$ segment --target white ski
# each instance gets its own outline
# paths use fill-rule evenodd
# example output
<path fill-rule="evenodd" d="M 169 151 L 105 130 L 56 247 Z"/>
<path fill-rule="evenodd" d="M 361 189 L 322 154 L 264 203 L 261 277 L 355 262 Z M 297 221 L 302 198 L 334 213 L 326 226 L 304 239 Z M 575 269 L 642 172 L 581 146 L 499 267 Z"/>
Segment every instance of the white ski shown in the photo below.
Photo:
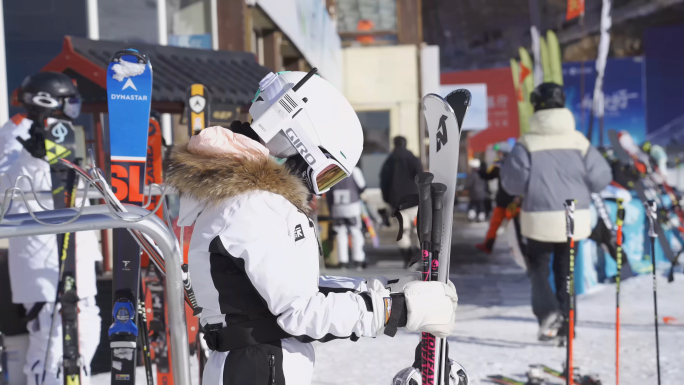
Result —
<path fill-rule="evenodd" d="M 461 88 L 449 94 L 446 99 L 434 94 L 428 94 L 423 99 L 423 112 L 429 135 L 429 170 L 434 176 L 433 183 L 444 183 L 448 188 L 444 194 L 442 227 L 441 252 L 438 259 L 438 280 L 445 283 L 449 278 L 449 272 L 454 203 L 456 191 L 457 169 L 458 164 L 461 130 L 463 120 L 470 104 L 470 92 Z M 444 374 L 448 360 L 445 339 L 436 339 L 435 375 L 436 385 L 444 385 Z"/>

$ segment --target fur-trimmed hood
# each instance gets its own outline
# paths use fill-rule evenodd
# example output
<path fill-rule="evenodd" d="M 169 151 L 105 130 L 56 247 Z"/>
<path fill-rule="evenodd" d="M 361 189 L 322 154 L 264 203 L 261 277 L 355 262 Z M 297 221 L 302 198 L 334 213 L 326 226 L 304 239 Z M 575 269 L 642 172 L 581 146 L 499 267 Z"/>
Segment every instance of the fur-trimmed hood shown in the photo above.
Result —
<path fill-rule="evenodd" d="M 188 151 L 188 144 L 174 147 L 167 165 L 166 180 L 170 185 L 177 189 L 182 197 L 186 197 L 208 205 L 214 205 L 224 200 L 243 194 L 260 191 L 266 191 L 282 196 L 303 212 L 308 213 L 310 209 L 308 202 L 309 192 L 303 181 L 289 172 L 286 166 L 278 164 L 269 157 L 223 157 L 193 154 Z"/>

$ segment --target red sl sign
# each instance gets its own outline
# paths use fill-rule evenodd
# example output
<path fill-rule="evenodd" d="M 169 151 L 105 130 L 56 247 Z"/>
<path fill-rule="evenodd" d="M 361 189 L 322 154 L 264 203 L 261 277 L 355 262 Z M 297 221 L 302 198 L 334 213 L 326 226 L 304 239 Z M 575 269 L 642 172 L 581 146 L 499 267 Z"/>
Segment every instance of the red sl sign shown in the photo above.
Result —
<path fill-rule="evenodd" d="M 143 193 L 145 162 L 116 162 L 111 165 L 112 184 L 112 188 L 115 195 L 122 203 L 127 203 L 142 204 L 143 200 Z"/>

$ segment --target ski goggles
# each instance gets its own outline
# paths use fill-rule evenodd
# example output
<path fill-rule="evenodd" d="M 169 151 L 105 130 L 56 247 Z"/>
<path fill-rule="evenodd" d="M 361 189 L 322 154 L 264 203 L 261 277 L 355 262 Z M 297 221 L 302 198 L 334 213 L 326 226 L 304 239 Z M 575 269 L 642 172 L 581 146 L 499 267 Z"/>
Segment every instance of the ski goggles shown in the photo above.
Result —
<path fill-rule="evenodd" d="M 75 96 L 67 97 L 53 97 L 49 94 L 44 92 L 39 92 L 36 94 L 24 94 L 24 102 L 30 104 L 51 109 L 55 111 L 61 111 L 66 116 L 73 119 L 77 118 L 80 114 L 82 102 L 80 97 Z"/>
<path fill-rule="evenodd" d="M 81 98 L 77 97 L 64 97 L 62 104 L 62 110 L 64 114 L 70 118 L 75 119 L 80 115 L 82 103 Z"/>
<path fill-rule="evenodd" d="M 309 166 L 309 170 L 308 177 L 315 194 L 318 195 L 325 193 L 333 186 L 345 178 L 351 175 L 340 163 L 331 156 L 324 153 L 319 147 L 314 144 L 298 125 L 294 124 L 282 130 L 283 133 Z"/>
<path fill-rule="evenodd" d="M 252 127 L 264 142 L 268 143 L 275 135 L 282 132 L 310 167 L 308 176 L 315 194 L 319 195 L 324 193 L 341 180 L 352 174 L 331 156 L 326 154 L 306 135 L 305 131 L 298 122 L 298 116 L 307 104 L 295 92 L 318 71 L 314 68 L 305 77 L 292 87 L 288 85 L 279 90 L 266 90 L 280 96 L 271 103 L 267 110 L 252 123 Z M 307 115 L 303 114 L 300 118 Z"/>

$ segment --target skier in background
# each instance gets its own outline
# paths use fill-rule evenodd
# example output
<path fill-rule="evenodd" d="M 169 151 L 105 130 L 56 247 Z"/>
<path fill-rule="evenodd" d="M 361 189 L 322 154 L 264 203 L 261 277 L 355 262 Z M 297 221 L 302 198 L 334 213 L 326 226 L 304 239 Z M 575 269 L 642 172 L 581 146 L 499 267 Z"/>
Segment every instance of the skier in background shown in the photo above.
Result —
<path fill-rule="evenodd" d="M 470 159 L 468 163 L 470 170 L 466 178 L 464 188 L 467 192 L 468 196 L 470 200 L 467 214 L 468 218 L 471 222 L 475 221 L 482 222 L 486 220 L 485 201 L 488 196 L 488 189 L 487 182 L 481 177 L 480 173 L 481 161 L 475 157 L 474 159 Z"/>
<path fill-rule="evenodd" d="M 567 242 L 564 203 L 566 199 L 576 199 L 574 240 L 586 239 L 591 234 L 590 194 L 600 192 L 612 181 L 611 168 L 597 149 L 593 147 L 583 134 L 575 129 L 575 122 L 572 112 L 565 108 L 565 97 L 562 87 L 553 83 L 543 83 L 530 96 L 535 112 L 530 121 L 530 131 L 523 135 L 511 152 L 501 169 L 502 187 L 511 194 L 524 196 L 521 214 L 521 231 L 523 236 L 527 237 L 528 273 L 532 286 L 532 307 L 540 325 L 538 336 L 539 340 L 550 340 L 565 334 L 568 330 L 561 330 L 569 303 L 566 288 L 569 271 L 569 251 Z M 549 281 L 549 266 L 551 254 L 554 255 L 553 266 L 556 294 L 552 288 Z"/>
<path fill-rule="evenodd" d="M 490 225 L 484 243 L 475 245 L 478 249 L 490 254 L 493 248 L 498 230 L 504 219 L 509 220 L 517 217 L 519 210 L 519 198 L 509 194 L 502 188 L 500 174 L 501 166 L 511 149 L 510 145 L 506 142 L 500 142 L 495 147 L 497 157 L 491 166 L 485 169 L 481 168 L 479 173 L 481 178 L 487 181 L 498 179 L 498 187 L 495 199 L 496 206 L 493 210 L 490 220 Z"/>
<path fill-rule="evenodd" d="M 362 230 L 361 209 L 361 199 L 360 194 L 366 189 L 366 181 L 360 168 L 356 167 L 352 171 L 352 176 L 344 179 L 340 182 L 332 187 L 326 195 L 327 202 L 329 207 L 332 220 L 333 231 L 336 237 L 337 251 L 338 261 L 341 267 L 346 269 L 349 265 L 349 240 L 348 236 L 351 235 L 352 257 L 357 270 L 363 269 L 365 262 L 365 254 L 363 249 L 365 241 Z"/>
<path fill-rule="evenodd" d="M 209 127 L 191 138 L 189 144 L 174 148 L 169 161 L 166 181 L 179 191 L 181 197 L 179 226 L 195 225 L 188 258 L 198 305 L 202 307 L 201 319 L 208 347 L 212 350 L 203 373 L 203 385 L 260 385 L 309 384 L 312 379 L 315 353 L 311 342 L 345 338 L 375 337 L 395 322 L 411 331 L 432 333 L 439 338 L 449 336 L 455 327 L 456 292 L 452 283 L 421 281 L 418 274 L 409 275 L 390 286 L 383 278 L 359 279 L 344 277 L 319 277 L 319 245 L 315 226 L 306 214 L 311 196 L 323 194 L 351 173 L 362 153 L 363 135 L 360 123 L 351 105 L 334 86 L 319 76 L 312 76 L 301 86 L 305 73 L 293 71 L 279 74 L 270 73 L 260 82 L 257 96 L 249 111 L 259 129 L 249 130 L 243 125 L 243 136 L 221 127 Z M 301 110 L 270 138 L 263 132 L 274 128 L 262 126 L 283 103 L 292 103 L 293 99 L 286 91 L 300 83 L 294 99 L 306 97 L 307 103 L 299 102 Z M 286 159 L 282 165 L 271 157 Z"/>
<path fill-rule="evenodd" d="M 380 183 L 383 199 L 394 211 L 397 207 L 401 199 L 405 196 L 419 193 L 414 179 L 417 174 L 424 170 L 420 161 L 411 151 L 406 148 L 407 144 L 406 138 L 402 136 L 396 136 L 394 139 L 394 149 L 382 166 L 380 177 Z M 416 206 L 401 210 L 403 234 L 401 239 L 397 242 L 407 267 L 414 253 L 418 250 L 417 237 L 415 225 L 415 219 L 417 215 L 418 207 Z M 414 236 L 410 236 L 413 232 Z"/>
<path fill-rule="evenodd" d="M 26 309 L 28 322 L 29 342 L 24 370 L 29 385 L 41 384 L 47 349 L 50 339 L 50 348 L 44 385 L 61 385 L 62 330 L 61 317 L 57 313 L 52 336 L 50 330 L 53 313 L 59 310 L 60 305 L 54 303 L 58 289 L 59 263 L 56 235 L 41 235 L 9 239 L 9 267 L 13 303 L 20 304 Z M 69 120 L 76 118 L 80 112 L 80 94 L 70 78 L 64 74 L 52 72 L 43 72 L 27 77 L 23 82 L 18 94 L 19 101 L 26 111 L 26 115 L 17 114 L 0 129 L 0 193 L 4 194 L 7 189 L 13 187 L 17 177 L 24 175 L 31 177 L 35 191 L 52 191 L 50 167 L 46 160 L 44 128 L 37 122 L 46 121 L 46 127 L 56 119 Z M 90 363 L 99 344 L 101 319 L 95 301 L 96 289 L 95 262 L 102 260 L 97 239 L 94 231 L 76 233 L 77 291 L 79 298 L 79 336 L 80 354 L 83 359 L 82 384 L 89 384 Z M 15 214 L 28 212 L 26 205 L 21 199 L 15 199 L 8 213 Z M 24 180 L 19 186 L 31 198 L 29 183 Z M 27 203 L 34 212 L 43 210 L 35 200 Z M 47 199 L 40 202 L 50 210 L 53 206 L 53 199 Z M 76 199 L 76 205 L 81 205 L 79 193 Z"/>

